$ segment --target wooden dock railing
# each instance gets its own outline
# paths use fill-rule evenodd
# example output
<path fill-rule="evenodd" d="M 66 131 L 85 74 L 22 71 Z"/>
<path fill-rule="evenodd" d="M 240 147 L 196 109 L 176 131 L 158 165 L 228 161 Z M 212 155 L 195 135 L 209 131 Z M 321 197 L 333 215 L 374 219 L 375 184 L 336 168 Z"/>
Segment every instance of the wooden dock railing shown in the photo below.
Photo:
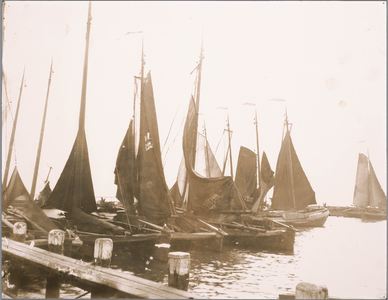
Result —
<path fill-rule="evenodd" d="M 50 274 L 55 274 L 60 276 L 63 281 L 71 284 L 92 293 L 96 290 L 100 290 L 105 287 L 111 294 L 115 298 L 161 299 L 195 299 L 200 297 L 189 292 L 184 291 L 159 283 L 148 280 L 117 270 L 98 266 L 55 253 L 51 252 L 19 242 L 3 238 L 2 245 L 2 254 L 5 259 L 16 259 L 31 264 L 35 265 L 45 270 Z"/>

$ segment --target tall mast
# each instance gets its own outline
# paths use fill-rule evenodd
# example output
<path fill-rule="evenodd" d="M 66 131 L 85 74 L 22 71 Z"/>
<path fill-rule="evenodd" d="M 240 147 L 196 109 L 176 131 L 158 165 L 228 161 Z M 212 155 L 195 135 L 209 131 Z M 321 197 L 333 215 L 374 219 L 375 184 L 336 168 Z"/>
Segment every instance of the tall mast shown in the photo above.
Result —
<path fill-rule="evenodd" d="M 38 172 L 42 146 L 44 133 L 46 116 L 48 103 L 49 93 L 51 81 L 53 60 L 51 62 L 50 73 L 48 82 L 48 86 L 45 105 L 42 123 L 40 137 L 36 160 L 35 165 L 33 179 L 31 188 L 31 192 L 30 194 L 33 200 L 34 198 L 36 186 Z"/>
<path fill-rule="evenodd" d="M 2 186 L 3 191 L 5 190 L 7 183 L 10 164 L 15 135 L 18 117 L 22 92 L 24 83 L 25 67 L 24 69 L 21 84 L 18 102 L 15 116 L 13 126 L 8 152 L 8 154 L 4 174 Z"/>
<path fill-rule="evenodd" d="M 90 36 L 90 29 L 92 17 L 91 16 L 91 1 L 89 1 L 88 15 L 87 26 L 86 39 L 85 54 L 83 72 L 82 90 L 81 95 L 81 100 L 79 122 L 79 128 L 77 137 L 78 141 L 78 145 L 80 149 L 76 151 L 75 171 L 74 190 L 74 194 L 72 207 L 81 208 L 82 193 L 82 189 L 83 183 L 82 176 L 84 168 L 84 159 L 83 155 L 84 151 L 83 148 L 88 146 L 84 143 L 85 137 L 85 122 L 86 100 L 87 79 L 88 65 L 89 40 Z"/>
<path fill-rule="evenodd" d="M 203 52 L 203 37 L 202 35 L 201 47 L 200 58 L 198 66 L 198 73 L 196 91 L 196 97 L 195 101 L 196 105 L 197 125 L 198 127 L 198 116 L 199 112 L 200 96 L 201 77 L 202 67 L 203 57 L 204 59 Z M 197 136 L 196 134 L 194 138 L 195 139 L 194 146 L 195 144 L 195 148 L 194 149 L 196 150 L 197 144 Z M 195 151 L 194 151 L 193 164 L 194 167 L 195 165 L 196 151 Z"/>
<path fill-rule="evenodd" d="M 293 204 L 293 208 L 295 209 L 296 207 L 295 195 L 293 177 L 292 159 L 291 154 L 291 141 L 289 141 L 288 146 L 288 154 L 289 160 L 290 174 L 291 192 Z M 287 109 L 286 108 L 285 117 L 285 124 L 287 132 L 287 133 L 291 131 L 289 129 L 288 127 L 289 125 L 287 113 Z M 291 123 L 290 125 L 292 125 Z"/>
<path fill-rule="evenodd" d="M 89 45 L 90 33 L 91 19 L 92 21 L 91 12 L 91 2 L 89 1 L 88 17 L 87 26 L 86 40 L 85 53 L 84 61 L 83 76 L 82 86 L 81 99 L 80 113 L 79 120 L 79 130 L 83 130 L 85 127 L 85 122 L 86 100 L 87 79 L 88 67 L 88 59 Z"/>
<path fill-rule="evenodd" d="M 257 111 L 255 107 L 255 118 L 256 134 L 257 152 L 257 180 L 258 178 L 257 184 L 257 188 L 259 187 L 260 181 L 261 171 L 260 173 L 261 168 L 260 163 L 260 158 L 259 145 L 258 128 Z"/>
<path fill-rule="evenodd" d="M 227 122 L 228 130 L 229 146 L 229 151 L 230 161 L 231 175 L 233 181 L 233 174 L 232 157 L 231 140 L 231 135 L 229 119 L 229 114 L 227 111 Z"/>

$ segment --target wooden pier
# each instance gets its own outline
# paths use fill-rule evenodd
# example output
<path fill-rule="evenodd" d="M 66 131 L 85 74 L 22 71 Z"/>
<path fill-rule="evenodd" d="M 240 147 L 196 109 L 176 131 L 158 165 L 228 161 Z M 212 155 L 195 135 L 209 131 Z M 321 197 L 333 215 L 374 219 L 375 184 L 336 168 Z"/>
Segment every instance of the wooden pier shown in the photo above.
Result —
<path fill-rule="evenodd" d="M 113 298 L 162 299 L 191 299 L 202 298 L 189 292 L 184 291 L 165 285 L 131 275 L 122 271 L 98 266 L 55 253 L 51 252 L 23 243 L 3 238 L 2 243 L 2 254 L 4 259 L 13 259 L 36 266 L 47 272 L 48 276 L 53 275 L 59 276 L 63 282 L 69 283 L 84 290 L 91 292 L 93 297 L 94 292 L 104 290 L 104 297 L 108 294 Z"/>

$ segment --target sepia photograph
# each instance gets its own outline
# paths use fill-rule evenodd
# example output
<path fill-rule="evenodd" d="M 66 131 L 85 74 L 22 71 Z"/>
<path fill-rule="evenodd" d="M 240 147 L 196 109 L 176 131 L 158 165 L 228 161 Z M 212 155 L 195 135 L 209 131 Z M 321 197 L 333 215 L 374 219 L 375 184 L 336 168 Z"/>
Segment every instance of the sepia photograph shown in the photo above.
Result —
<path fill-rule="evenodd" d="M 387 1 L 24 1 L 2 0 L 2 298 L 29 299 L 198 299 L 387 299 Z"/>

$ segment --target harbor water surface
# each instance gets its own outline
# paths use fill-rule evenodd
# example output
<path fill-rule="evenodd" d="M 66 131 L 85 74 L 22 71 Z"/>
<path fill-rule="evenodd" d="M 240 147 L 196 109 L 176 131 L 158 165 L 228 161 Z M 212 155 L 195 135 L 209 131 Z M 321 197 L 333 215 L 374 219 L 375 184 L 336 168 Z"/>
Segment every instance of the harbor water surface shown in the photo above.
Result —
<path fill-rule="evenodd" d="M 360 219 L 337 217 L 329 217 L 324 227 L 320 228 L 300 228 L 295 239 L 295 248 L 293 253 L 280 253 L 257 251 L 252 249 L 227 248 L 222 253 L 191 251 L 191 258 L 189 291 L 195 293 L 204 298 L 277 299 L 282 294 L 294 293 L 296 285 L 302 281 L 326 285 L 329 291 L 329 296 L 337 296 L 341 298 L 380 299 L 386 298 L 387 282 L 387 226 L 386 221 L 370 222 L 365 222 Z M 151 257 L 134 257 L 130 255 L 123 255 L 112 259 L 112 268 L 116 268 L 144 278 L 163 283 L 167 285 L 167 262 L 156 261 Z M 61 292 L 61 298 L 74 298 L 82 295 L 84 291 L 68 286 L 64 286 Z M 43 293 L 40 297 L 44 298 L 44 289 L 35 288 L 35 294 L 31 293 L 31 289 L 19 290 L 19 297 L 30 298 L 40 298 L 36 292 L 40 289 Z M 44 286 L 44 284 L 37 282 L 34 284 Z M 82 297 L 90 299 L 90 294 Z"/>

